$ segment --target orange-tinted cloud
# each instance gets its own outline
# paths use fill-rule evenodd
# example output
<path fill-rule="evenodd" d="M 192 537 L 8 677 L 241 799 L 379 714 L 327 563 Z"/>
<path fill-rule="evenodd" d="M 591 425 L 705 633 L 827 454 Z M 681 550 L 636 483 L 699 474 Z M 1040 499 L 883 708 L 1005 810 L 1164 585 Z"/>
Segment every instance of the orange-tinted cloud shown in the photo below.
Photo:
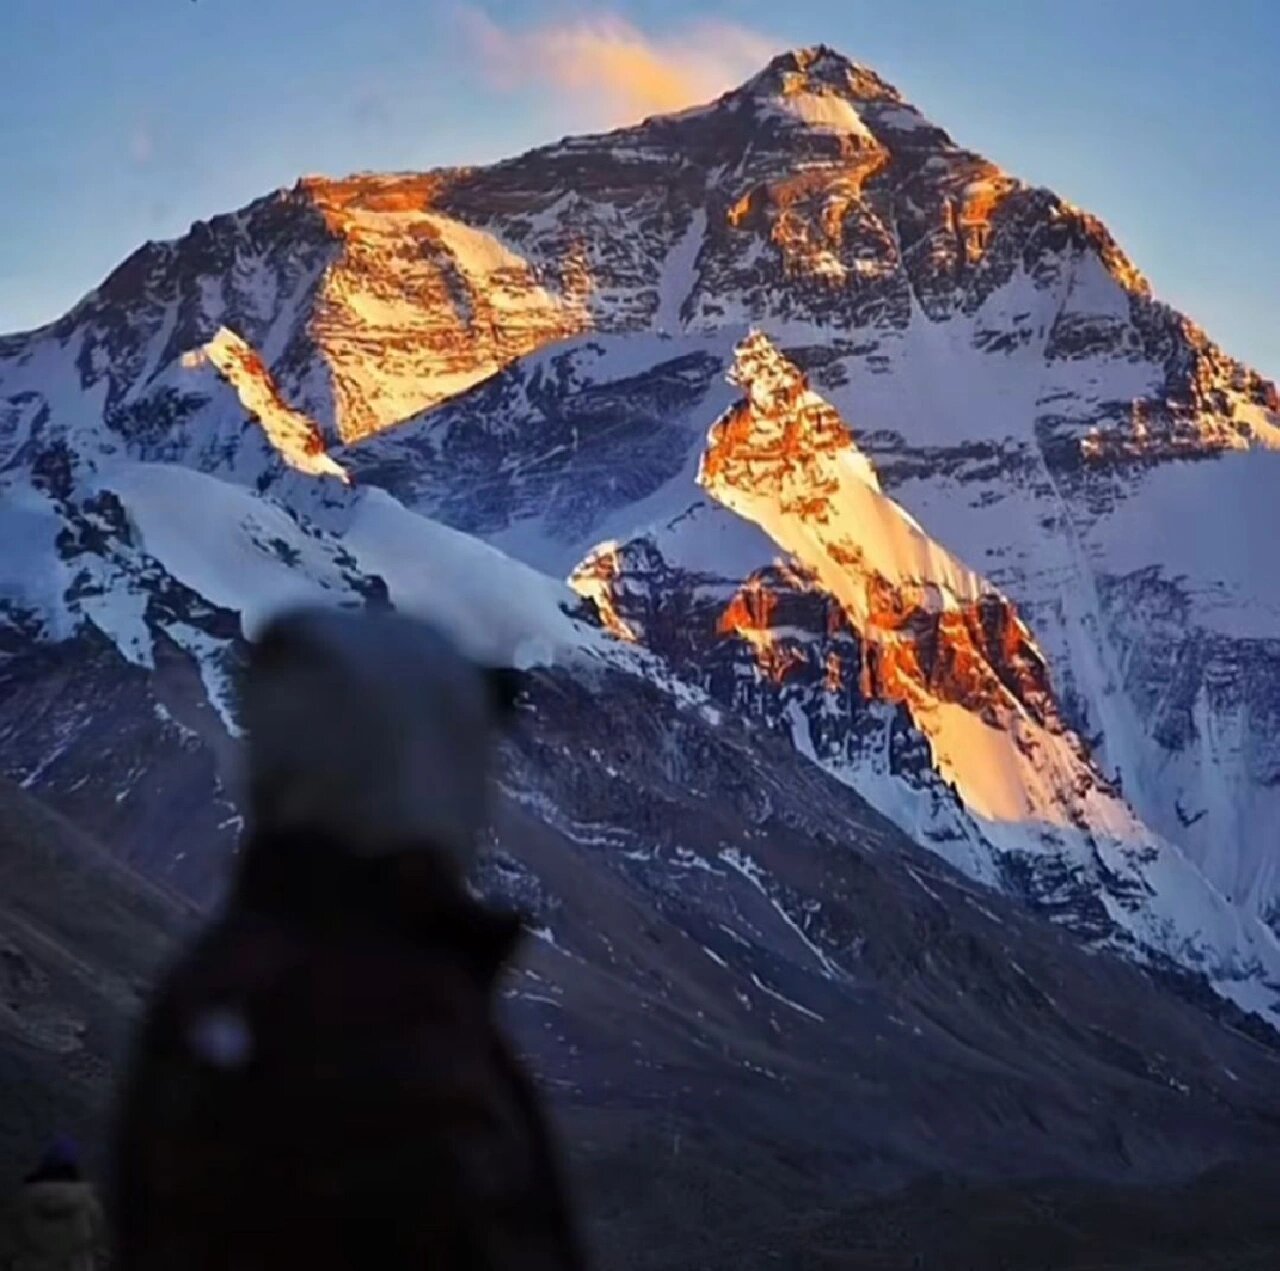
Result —
<path fill-rule="evenodd" d="M 476 9 L 465 9 L 462 19 L 494 85 L 507 91 L 541 87 L 571 106 L 584 124 L 613 125 L 631 122 L 649 114 L 671 111 L 708 101 L 759 70 L 778 47 L 762 35 L 729 23 L 704 21 L 686 25 L 660 37 L 648 36 L 622 18 L 603 16 L 520 29 L 502 26 Z"/>

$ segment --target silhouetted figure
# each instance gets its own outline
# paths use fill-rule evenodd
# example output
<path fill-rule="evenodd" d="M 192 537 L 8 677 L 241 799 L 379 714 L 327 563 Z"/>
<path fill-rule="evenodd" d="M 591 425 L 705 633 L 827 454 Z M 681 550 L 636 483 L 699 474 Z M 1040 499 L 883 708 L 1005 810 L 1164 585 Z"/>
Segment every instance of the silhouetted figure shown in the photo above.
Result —
<path fill-rule="evenodd" d="M 0 1216 L 0 1270 L 5 1271 L 93 1271 L 106 1247 L 102 1210 L 94 1187 L 82 1177 L 75 1144 L 64 1138 L 55 1142 L 35 1170 L 27 1176 Z"/>
<path fill-rule="evenodd" d="M 493 1021 L 495 979 L 517 940 L 518 921 L 473 901 L 462 882 L 485 818 L 491 738 L 503 707 L 502 685 L 429 629 L 398 616 L 307 612 L 276 622 L 254 649 L 245 689 L 252 829 L 228 909 L 174 970 L 144 1025 L 125 1098 L 118 1145 L 118 1264 L 122 1271 L 247 1271 L 428 1268 L 572 1269 L 582 1265 L 549 1135 L 535 1092 Z"/>

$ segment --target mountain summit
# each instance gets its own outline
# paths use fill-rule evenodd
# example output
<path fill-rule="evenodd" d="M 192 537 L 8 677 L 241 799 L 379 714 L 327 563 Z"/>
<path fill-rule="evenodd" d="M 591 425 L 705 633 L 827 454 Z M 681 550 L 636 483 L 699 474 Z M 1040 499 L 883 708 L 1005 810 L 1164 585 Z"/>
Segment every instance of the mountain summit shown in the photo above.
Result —
<path fill-rule="evenodd" d="M 840 133 L 890 145 L 906 141 L 938 147 L 951 145 L 945 133 L 933 126 L 890 85 L 870 69 L 854 62 L 827 46 L 819 45 L 781 53 L 759 74 L 719 100 L 714 109 L 750 110 L 758 117 Z"/>
<path fill-rule="evenodd" d="M 792 95 L 802 92 L 838 95 L 857 102 L 902 102 L 898 90 L 883 80 L 872 70 L 853 61 L 828 45 L 820 44 L 785 51 L 774 58 L 759 74 L 748 81 L 732 95 L 764 96 Z"/>

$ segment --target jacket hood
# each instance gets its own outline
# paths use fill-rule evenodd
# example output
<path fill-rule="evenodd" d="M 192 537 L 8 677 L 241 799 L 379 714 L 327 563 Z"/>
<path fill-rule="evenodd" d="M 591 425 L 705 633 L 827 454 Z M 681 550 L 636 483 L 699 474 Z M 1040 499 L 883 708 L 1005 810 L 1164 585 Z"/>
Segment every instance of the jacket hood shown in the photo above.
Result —
<path fill-rule="evenodd" d="M 418 845 L 441 854 L 461 873 L 470 866 L 488 811 L 489 772 L 497 727 L 511 698 L 511 673 L 480 668 L 430 625 L 392 612 L 360 613 L 315 609 L 295 612 L 273 621 L 253 648 L 242 696 L 242 716 L 248 732 L 248 796 L 254 829 L 269 836 L 319 831 L 355 855 L 376 856 Z"/>

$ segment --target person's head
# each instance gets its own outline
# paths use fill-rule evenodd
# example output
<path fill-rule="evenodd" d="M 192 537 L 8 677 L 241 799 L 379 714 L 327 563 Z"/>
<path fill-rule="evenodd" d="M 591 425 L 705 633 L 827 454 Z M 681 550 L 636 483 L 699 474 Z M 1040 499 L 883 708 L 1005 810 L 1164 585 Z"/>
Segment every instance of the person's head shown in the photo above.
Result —
<path fill-rule="evenodd" d="M 66 1135 L 59 1135 L 49 1145 L 36 1168 L 25 1178 L 27 1183 L 80 1181 L 81 1174 L 78 1144 Z"/>
<path fill-rule="evenodd" d="M 512 709 L 515 673 L 479 667 L 431 625 L 393 612 L 354 612 L 316 608 L 296 611 L 271 621 L 253 646 L 242 692 L 242 719 L 247 731 L 248 800 L 251 823 L 257 834 L 318 834 L 356 856 L 376 857 L 428 849 L 461 874 L 470 866 L 487 813 L 490 760 L 498 722 Z"/>

